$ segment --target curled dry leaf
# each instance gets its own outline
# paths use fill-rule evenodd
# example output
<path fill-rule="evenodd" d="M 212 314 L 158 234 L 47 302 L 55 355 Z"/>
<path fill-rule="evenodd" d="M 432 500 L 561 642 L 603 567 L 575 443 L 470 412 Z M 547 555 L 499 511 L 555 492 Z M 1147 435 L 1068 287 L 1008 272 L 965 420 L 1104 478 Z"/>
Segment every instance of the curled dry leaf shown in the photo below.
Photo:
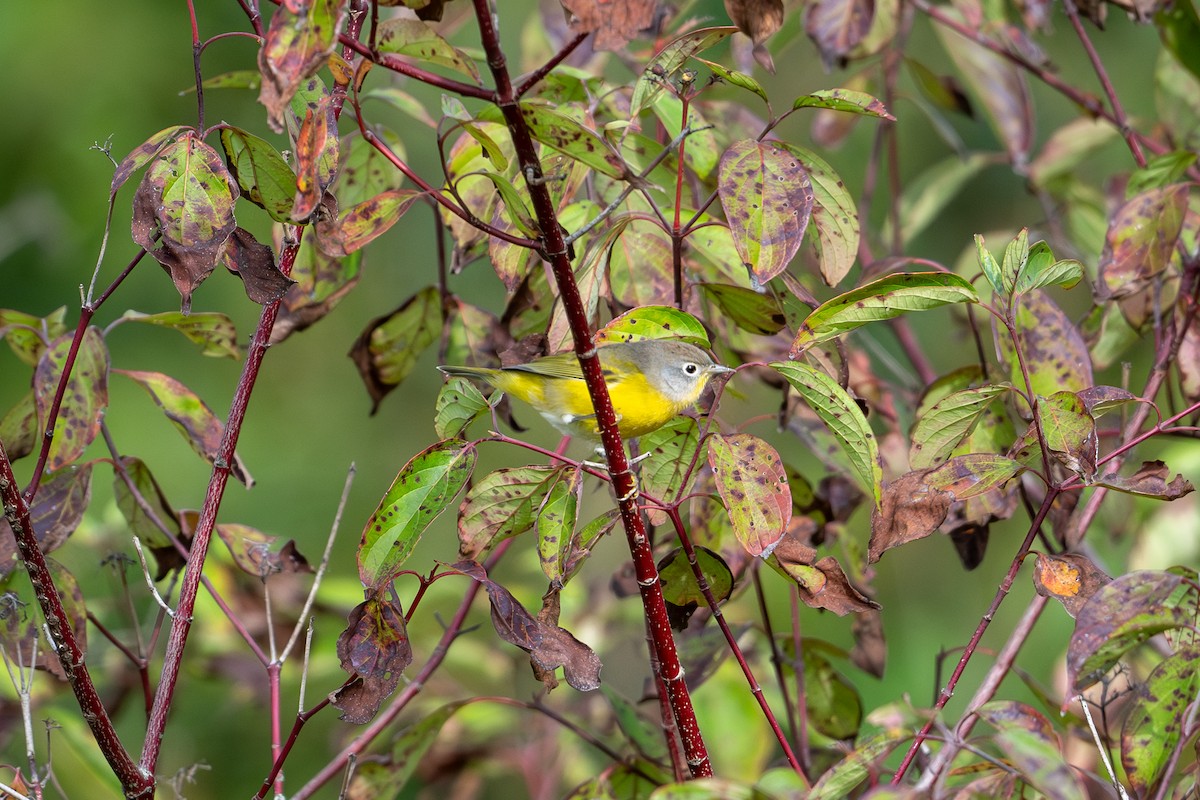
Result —
<path fill-rule="evenodd" d="M 348 620 L 349 624 L 338 639 L 337 652 L 343 668 L 361 679 L 340 688 L 330 696 L 331 703 L 342 711 L 341 720 L 361 724 L 371 720 L 383 702 L 396 688 L 404 671 L 412 661 L 413 655 L 402 608 L 391 600 L 374 593 L 350 613 Z"/>
<path fill-rule="evenodd" d="M 562 0 L 563 7 L 572 14 L 571 25 L 576 32 L 595 32 L 595 48 L 599 50 L 616 50 L 622 48 L 627 42 L 636 37 L 641 30 L 651 25 L 657 3 L 653 0 L 619 0 L 615 2 L 600 0 Z"/>
<path fill-rule="evenodd" d="M 750 37 L 756 46 L 761 44 L 782 27 L 784 16 L 784 8 L 782 0 L 725 0 L 725 6 L 731 20 L 741 32 Z"/>
<path fill-rule="evenodd" d="M 1084 604 L 1104 585 L 1110 582 L 1111 578 L 1083 555 L 1070 553 L 1059 555 L 1050 555 L 1038 553 L 1033 576 L 1035 590 L 1041 595 L 1059 600 L 1072 618 L 1077 617 Z"/>

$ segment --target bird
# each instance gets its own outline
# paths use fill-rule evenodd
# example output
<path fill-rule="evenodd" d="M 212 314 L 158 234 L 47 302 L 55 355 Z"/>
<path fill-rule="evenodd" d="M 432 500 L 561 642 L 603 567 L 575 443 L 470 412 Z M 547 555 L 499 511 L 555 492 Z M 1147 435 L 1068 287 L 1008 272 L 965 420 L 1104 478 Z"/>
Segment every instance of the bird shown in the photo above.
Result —
<path fill-rule="evenodd" d="M 617 419 L 618 429 L 623 439 L 635 438 L 659 429 L 697 401 L 713 376 L 735 372 L 732 368 L 717 364 L 705 351 L 687 342 L 668 339 L 643 339 L 635 341 L 607 343 L 597 347 L 597 354 Z M 577 356 L 569 352 L 539 358 L 527 363 L 497 369 L 465 366 L 438 366 L 444 375 L 482 381 L 530 405 L 563 434 L 599 440 L 599 426 Z"/>

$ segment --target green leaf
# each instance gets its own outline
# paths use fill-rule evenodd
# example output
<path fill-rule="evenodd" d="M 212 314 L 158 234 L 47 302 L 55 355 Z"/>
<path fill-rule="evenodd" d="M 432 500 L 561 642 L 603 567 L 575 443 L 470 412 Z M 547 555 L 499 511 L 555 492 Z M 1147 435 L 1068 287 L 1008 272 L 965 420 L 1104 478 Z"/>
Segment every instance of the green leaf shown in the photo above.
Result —
<path fill-rule="evenodd" d="M 836 740 L 853 740 L 859 732 L 863 714 L 862 701 L 854 685 L 844 675 L 834 668 L 832 662 L 821 653 L 815 642 L 806 642 L 803 651 L 805 696 L 810 724 L 822 734 Z"/>
<path fill-rule="evenodd" d="M 792 514 L 792 501 L 786 471 L 778 454 L 770 444 L 750 434 L 723 435 L 714 433 L 708 440 L 708 462 L 713 474 L 715 483 L 738 540 L 750 555 L 760 557 L 769 555 L 785 533 Z"/>
<path fill-rule="evenodd" d="M 699 289 L 720 308 L 722 314 L 739 327 L 751 333 L 764 336 L 771 336 L 783 329 L 787 321 L 782 306 L 774 295 L 769 292 L 757 292 L 751 289 L 726 284 L 703 283 L 694 285 Z"/>
<path fill-rule="evenodd" d="M 178 136 L 194 130 L 188 127 L 176 125 L 162 130 L 154 134 L 131 152 L 116 166 L 110 187 L 110 201 L 129 178 L 135 172 L 157 157 L 167 146 L 175 141 Z"/>
<path fill-rule="evenodd" d="M 451 378 L 441 389 L 436 400 L 434 424 L 435 432 L 442 439 L 458 437 L 470 424 L 490 407 L 483 395 L 472 382 L 463 378 Z"/>
<path fill-rule="evenodd" d="M 757 95 L 765 102 L 769 102 L 768 96 L 762 86 L 751 76 L 735 70 L 730 69 L 718 63 L 697 57 L 694 58 L 707 66 L 717 78 L 729 84 L 749 91 Z"/>
<path fill-rule="evenodd" d="M 542 571 L 552 583 L 561 583 L 569 566 L 568 560 L 572 550 L 582 485 L 582 470 L 574 469 L 569 473 L 561 472 L 544 497 L 537 513 L 534 527 L 537 537 L 537 548 Z"/>
<path fill-rule="evenodd" d="M 1149 190 L 1158 188 L 1185 180 L 1186 172 L 1200 157 L 1195 152 L 1175 151 L 1151 158 L 1145 166 L 1131 173 L 1125 188 L 1126 197 L 1130 198 Z"/>
<path fill-rule="evenodd" d="M 536 522 L 536 514 L 550 488 L 562 478 L 567 466 L 501 468 L 485 476 L 470 488 L 460 508 L 458 524 L 460 556 L 477 561 L 498 542 L 530 530 Z"/>
<path fill-rule="evenodd" d="M 489 179 L 501 196 L 506 216 L 511 223 L 525 236 L 537 239 L 541 234 L 540 227 L 524 199 L 514 185 L 500 174 L 488 170 L 473 174 L 480 174 Z"/>
<path fill-rule="evenodd" d="M 687 137 L 683 152 L 685 162 L 701 180 L 707 180 L 717 166 L 721 153 L 721 146 L 718 142 L 715 130 L 699 112 L 696 104 L 689 105 L 687 124 L 692 131 Z M 654 113 L 659 119 L 667 136 L 672 140 L 682 132 L 682 102 L 674 95 L 663 93 L 653 104 Z"/>
<path fill-rule="evenodd" d="M 1080 391 L 1093 385 L 1092 368 L 1086 345 L 1080 333 L 1067 316 L 1043 290 L 1014 297 L 1013 312 L 1017 341 L 1030 376 L 1030 390 L 1036 395 L 1048 396 L 1060 390 Z M 1025 380 L 1010 334 L 1001 324 L 993 322 L 993 331 L 996 348 L 1014 386 L 1025 388 Z"/>
<path fill-rule="evenodd" d="M 236 329 L 231 319 L 223 314 L 215 312 L 204 312 L 185 315 L 179 312 L 161 312 L 153 314 L 145 314 L 128 309 L 120 319 L 174 329 L 185 336 L 188 340 L 201 346 L 203 355 L 214 357 L 240 358 L 240 348 L 238 347 Z"/>
<path fill-rule="evenodd" d="M 436 340 L 442 325 L 442 306 L 437 287 L 426 287 L 411 297 L 392 313 L 371 321 L 355 343 L 350 354 L 377 408 L 382 399 L 411 373 L 424 349 Z"/>
<path fill-rule="evenodd" d="M 167 418 L 180 432 L 196 452 L 211 464 L 215 464 L 225 432 L 224 425 L 198 395 L 174 378 L 158 372 L 112 370 L 133 380 L 145 389 Z M 249 487 L 253 485 L 253 480 L 245 469 L 236 453 L 230 468 L 233 475 Z"/>
<path fill-rule="evenodd" d="M 1107 120 L 1088 117 L 1079 117 L 1055 130 L 1029 166 L 1029 178 L 1032 185 L 1045 189 L 1058 177 L 1071 175 L 1097 150 L 1118 136 L 1118 130 Z"/>
<path fill-rule="evenodd" d="M 902 729 L 894 732 L 872 734 L 865 737 L 857 743 L 857 747 L 839 762 L 824 772 L 807 796 L 807 800 L 842 800 L 853 795 L 852 790 L 871 774 L 878 774 L 881 765 L 877 767 L 877 762 L 889 754 L 901 740 Z"/>
<path fill-rule="evenodd" d="M 948 459 L 953 451 L 970 433 L 994 399 L 1012 389 L 1007 383 L 955 392 L 940 400 L 918 417 L 911 436 L 912 443 L 909 456 L 910 466 L 914 470 L 936 465 Z"/>
<path fill-rule="evenodd" d="M 1184 0 L 1180 2 L 1160 7 L 1154 16 L 1154 21 L 1164 44 L 1177 61 L 1195 77 L 1200 79 L 1200 55 L 1197 51 L 1196 42 L 1200 40 L 1200 21 L 1193 0 Z"/>
<path fill-rule="evenodd" d="M 108 381 L 110 354 L 98 328 L 91 326 L 83 334 L 66 384 L 63 402 L 59 406 L 46 466 L 49 471 L 54 471 L 78 459 L 99 433 L 101 420 L 109 402 Z M 50 412 L 71 351 L 74 335 L 64 332 L 41 354 L 34 372 L 33 383 L 40 432 L 46 435 Z"/>
<path fill-rule="evenodd" d="M 648 63 L 635 84 L 630 103 L 629 118 L 634 119 L 655 100 L 663 88 L 663 82 L 687 62 L 688 58 L 711 47 L 737 31 L 735 26 L 696 29 L 680 35 L 666 44 Z"/>
<path fill-rule="evenodd" d="M 811 221 L 817 232 L 819 268 L 826 285 L 835 286 L 845 277 L 857 259 L 860 238 L 859 215 L 857 205 L 840 176 L 826 161 L 812 151 L 785 143 L 786 148 L 800 160 L 808 174 L 812 186 L 815 203 L 812 208 Z"/>
<path fill-rule="evenodd" d="M 578 121 L 546 106 L 532 103 L 521 103 L 521 113 L 534 139 L 548 147 L 593 169 L 614 178 L 622 178 L 626 172 L 624 162 L 604 139 Z M 479 115 L 478 119 L 493 122 L 502 122 L 503 118 L 498 108 L 489 108 Z"/>
<path fill-rule="evenodd" d="M 465 700 L 448 704 L 422 715 L 419 720 L 400 731 L 392 744 L 390 756 L 385 760 L 364 760 L 358 764 L 347 790 L 347 796 L 380 798 L 397 796 L 408 783 L 421 765 L 425 755 L 436 740 L 445 723 L 459 710 L 473 701 Z"/>
<path fill-rule="evenodd" d="M 426 62 L 449 68 L 472 79 L 476 84 L 480 82 L 479 71 L 471 58 L 437 34 L 435 30 L 422 20 L 409 18 L 395 18 L 379 22 L 376 34 L 377 47 L 381 52 L 405 55 Z"/>
<path fill-rule="evenodd" d="M 1049 722 L 1044 716 L 1025 704 L 1009 701 L 992 701 L 982 706 L 978 712 L 980 717 L 998 728 L 995 741 L 1015 770 L 1029 785 L 1043 794 L 1049 800 L 1085 800 L 1087 794 L 1083 791 L 1072 767 L 1066 763 L 1062 755 L 1062 745 Z"/>
<path fill-rule="evenodd" d="M 1121 761 L 1132 789 L 1140 796 L 1147 796 L 1160 779 L 1180 739 L 1184 716 L 1181 712 L 1195 702 L 1200 686 L 1197 653 L 1192 647 L 1167 656 L 1134 691 L 1132 706 L 1124 722 L 1121 735 Z"/>
<path fill-rule="evenodd" d="M 65 317 L 66 307 L 62 306 L 43 318 L 13 309 L 0 309 L 0 332 L 8 343 L 15 356 L 23 363 L 34 368 L 47 348 L 47 343 L 60 337 L 67 329 L 63 321 Z"/>
<path fill-rule="evenodd" d="M 693 417 L 679 416 L 660 428 L 644 435 L 639 440 L 639 446 L 644 458 L 639 473 L 639 488 L 642 493 L 667 503 L 677 500 L 686 489 L 683 485 L 684 478 L 688 477 L 699 443 L 699 432 L 697 422 Z M 648 504 L 646 512 L 652 524 L 661 525 L 668 521 L 667 513 Z"/>
<path fill-rule="evenodd" d="M 928 273 L 901 273 L 889 275 L 827 301 L 812 312 L 804 322 L 792 345 L 791 351 L 793 358 L 815 344 L 835 337 L 867 323 L 893 318 L 909 312 L 927 310 L 950 304 L 980 301 L 976 291 L 970 283 L 952 273 L 932 272 Z"/>
<path fill-rule="evenodd" d="M 271 127 L 276 130 L 281 129 L 285 108 L 302 86 L 327 60 L 335 45 L 337 34 L 346 13 L 345 5 L 334 0 L 314 0 L 304 4 L 287 4 L 275 10 L 259 58 L 259 63 L 263 76 L 259 100 L 268 110 Z M 292 8 L 298 8 L 300 13 L 293 13 Z"/>
<path fill-rule="evenodd" d="M 1194 627 L 1198 600 L 1197 589 L 1193 582 L 1182 576 L 1171 572 L 1138 571 L 1121 576 L 1099 589 L 1084 606 L 1078 616 L 1067 654 L 1067 674 L 1071 692 L 1079 693 L 1101 678 L 1131 650 L 1156 634 L 1177 629 L 1190 629 Z"/>
<path fill-rule="evenodd" d="M 882 469 L 879 458 L 878 443 L 861 409 L 851 396 L 834 380 L 820 370 L 801 362 L 774 362 L 769 365 L 787 379 L 840 443 L 851 466 L 851 476 L 862 490 L 879 505 L 881 497 Z"/>
<path fill-rule="evenodd" d="M 180 533 L 178 516 L 163 491 L 146 464 L 141 459 L 125 455 L 120 461 L 147 507 L 143 508 L 120 475 L 114 475 L 113 494 L 118 508 L 128 524 L 130 532 L 152 549 L 171 546 L 170 540 L 159 526 L 160 524 L 177 537 Z M 151 511 L 158 521 L 152 519 Z"/>
<path fill-rule="evenodd" d="M 424 193 L 416 190 L 404 189 L 386 190 L 354 206 L 341 213 L 336 221 L 321 219 L 316 224 L 319 246 L 330 256 L 341 258 L 360 249 L 390 229 Z"/>
<path fill-rule="evenodd" d="M 1004 275 L 999 264 L 991 253 L 986 247 L 984 237 L 980 234 L 975 234 L 974 239 L 977 250 L 977 257 L 983 274 L 992 287 L 995 294 L 1006 297 L 1012 292 L 1013 286 L 1006 283 Z"/>
<path fill-rule="evenodd" d="M 38 442 L 38 420 L 34 392 L 30 389 L 0 419 L 0 440 L 10 461 L 15 461 L 31 453 Z"/>
<path fill-rule="evenodd" d="M 1004 285 L 1010 292 L 1015 285 L 1017 277 L 1024 268 L 1029 256 L 1028 233 L 1027 228 L 1022 228 L 1006 247 L 1001 266 L 1001 278 Z"/>
<path fill-rule="evenodd" d="M 1098 439 L 1095 422 L 1082 401 L 1074 392 L 1055 392 L 1051 397 L 1038 398 L 1039 417 L 1042 427 L 1042 435 L 1047 447 L 1063 464 L 1076 473 L 1087 483 L 1091 482 L 1095 474 L 1098 451 Z"/>
<path fill-rule="evenodd" d="M 834 89 L 819 90 L 795 99 L 792 109 L 809 108 L 820 108 L 876 117 L 895 121 L 895 117 L 889 113 L 881 101 L 869 94 L 859 91 L 838 88 Z"/>
<path fill-rule="evenodd" d="M 654 339 L 678 339 L 705 348 L 711 347 L 707 332 L 702 323 L 693 316 L 670 306 L 642 306 L 621 314 L 595 332 L 594 339 L 596 344 Z"/>
<path fill-rule="evenodd" d="M 1083 266 L 1079 261 L 1072 259 L 1055 260 L 1049 245 L 1042 240 L 1032 245 L 1025 266 L 1018 276 L 1014 288 L 1014 294 L 1024 294 L 1040 288 L 1053 285 L 1068 289 L 1078 284 L 1084 273 Z"/>
<path fill-rule="evenodd" d="M 798 157 L 778 142 L 744 139 L 733 143 L 721 158 L 718 181 L 718 191 L 738 254 L 759 284 L 764 285 L 785 270 L 799 249 L 809 222 L 815 197 L 809 177 Z"/>
<path fill-rule="evenodd" d="M 363 584 L 370 588 L 380 588 L 391 582 L 418 543 L 422 534 L 439 514 L 448 507 L 473 473 L 477 454 L 474 446 L 461 440 L 452 439 L 437 443 L 412 458 L 400 471 L 364 528 L 358 550 L 359 573 Z"/>
<path fill-rule="evenodd" d="M 999 455 L 979 453 L 953 457 L 940 466 L 926 473 L 924 480 L 927 485 L 953 494 L 955 499 L 960 501 L 983 494 L 1001 486 L 1026 469 L 1023 465 L 1011 458 Z"/>
<path fill-rule="evenodd" d="M 280 154 L 266 141 L 238 128 L 230 127 L 221 129 L 220 136 L 230 170 L 236 179 L 243 196 L 266 211 L 277 222 L 290 223 L 297 184 L 296 176 Z"/>

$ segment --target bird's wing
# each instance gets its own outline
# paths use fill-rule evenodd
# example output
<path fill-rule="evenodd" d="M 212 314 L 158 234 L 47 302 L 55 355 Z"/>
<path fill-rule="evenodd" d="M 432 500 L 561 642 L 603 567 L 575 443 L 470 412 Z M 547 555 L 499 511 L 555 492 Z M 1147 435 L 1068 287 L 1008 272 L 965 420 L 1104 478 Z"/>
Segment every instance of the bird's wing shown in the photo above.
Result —
<path fill-rule="evenodd" d="M 582 380 L 583 376 L 577 358 L 574 353 L 565 353 L 557 355 L 544 357 L 529 363 L 516 365 L 504 368 L 507 371 L 522 371 L 550 378 Z"/>

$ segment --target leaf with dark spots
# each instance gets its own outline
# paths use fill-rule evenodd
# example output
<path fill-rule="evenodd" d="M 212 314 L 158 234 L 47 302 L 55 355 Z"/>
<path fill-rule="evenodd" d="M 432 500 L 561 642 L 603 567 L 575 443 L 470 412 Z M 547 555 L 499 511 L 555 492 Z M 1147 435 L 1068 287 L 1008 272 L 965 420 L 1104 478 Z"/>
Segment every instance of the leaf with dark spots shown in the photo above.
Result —
<path fill-rule="evenodd" d="M 43 480 L 30 506 L 30 521 L 40 550 L 47 554 L 60 547 L 80 524 L 91 497 L 91 466 L 71 465 L 47 475 Z M 0 576 L 8 576 L 20 562 L 13 531 L 7 518 L 0 515 Z"/>
<path fill-rule="evenodd" d="M 561 475 L 543 496 L 534 521 L 539 559 L 543 572 L 553 585 L 560 585 L 565 576 L 575 540 L 575 529 L 582 490 L 582 470 L 575 469 Z"/>
<path fill-rule="evenodd" d="M 750 434 L 721 435 L 715 434 L 708 439 L 708 461 L 719 493 L 739 541 L 750 555 L 764 557 L 770 553 L 783 536 L 791 519 L 792 501 L 786 471 L 778 454 L 769 443 Z"/>
<path fill-rule="evenodd" d="M 353 345 L 350 354 L 373 401 L 372 414 L 376 412 L 382 399 L 408 377 L 423 351 L 436 340 L 442 325 L 442 305 L 438 290 L 431 286 L 416 293 L 390 314 L 371 320 Z"/>
<path fill-rule="evenodd" d="M 34 392 L 30 389 L 0 419 L 0 440 L 3 444 L 7 456 L 10 461 L 15 461 L 30 454 L 38 442 L 38 420 Z"/>
<path fill-rule="evenodd" d="M 131 229 L 133 239 L 159 262 L 171 277 L 182 298 L 182 308 L 185 313 L 189 310 L 192 293 L 212 272 L 220 258 L 224 244 L 235 229 L 234 202 L 241 193 L 216 151 L 194 136 L 187 136 L 165 147 L 147 170 L 134 196 Z"/>
<path fill-rule="evenodd" d="M 908 473 L 887 484 L 883 492 L 881 504 L 872 516 L 869 558 L 871 562 L 878 561 L 887 550 L 925 537 L 937 530 L 945 519 L 955 498 L 953 493 L 930 485 L 927 480 L 928 469 Z"/>
<path fill-rule="evenodd" d="M 679 416 L 662 427 L 641 437 L 638 444 L 644 456 L 639 473 L 639 488 L 642 493 L 667 502 L 673 501 L 687 492 L 689 488 L 684 485 L 684 480 L 694 478 L 691 464 L 699 443 L 699 432 L 697 422 L 693 417 Z M 649 506 L 646 510 L 649 519 L 653 525 L 665 525 L 670 520 L 665 511 Z"/>
<path fill-rule="evenodd" d="M 542 622 L 531 615 L 507 589 L 489 578 L 482 566 L 472 561 L 459 561 L 451 567 L 481 583 L 489 596 L 493 626 L 501 638 L 529 653 L 536 672 L 544 676 L 543 681 L 549 683 L 553 681 L 553 671 L 562 666 L 567 683 L 578 691 L 590 691 L 599 687 L 601 663 L 593 651 L 563 628 Z"/>
<path fill-rule="evenodd" d="M 307 108 L 296 139 L 296 190 L 292 206 L 292 220 L 301 223 L 310 221 L 320 211 L 326 190 L 334 177 L 338 155 L 338 140 L 332 100 L 328 95 L 323 95 L 315 108 Z"/>
<path fill-rule="evenodd" d="M 130 532 L 151 548 L 170 547 L 169 533 L 178 537 L 182 532 L 178 514 L 149 468 L 141 459 L 131 456 L 122 456 L 121 465 L 129 479 L 128 483 L 120 474 L 114 475 L 113 492 L 117 506 L 126 521 Z"/>
<path fill-rule="evenodd" d="M 1132 649 L 1156 634 L 1177 629 L 1191 629 L 1195 623 L 1198 599 L 1195 582 L 1172 572 L 1139 571 L 1120 576 L 1097 591 L 1079 612 L 1067 655 L 1067 678 L 1071 693 L 1078 693 L 1101 678 Z"/>
<path fill-rule="evenodd" d="M 413 657 L 402 609 L 393 600 L 371 592 L 349 615 L 347 627 L 337 641 L 337 651 L 343 670 L 359 676 L 359 681 L 339 689 L 330 696 L 331 703 L 342 711 L 341 719 L 356 724 L 366 723 L 374 716 L 385 699 L 392 694 Z"/>
<path fill-rule="evenodd" d="M 177 137 L 186 132 L 193 132 L 191 128 L 184 126 L 171 126 L 153 135 L 127 155 L 117 166 L 114 172 L 110 188 L 110 202 L 132 174 L 155 158 L 170 144 L 174 142 Z"/>
<path fill-rule="evenodd" d="M 569 22 L 574 31 L 584 33 L 595 32 L 595 48 L 599 50 L 620 50 L 642 30 L 651 26 L 657 3 L 653 0 L 627 0 L 615 3 L 598 0 L 563 0 L 562 5 L 570 14 Z"/>
<path fill-rule="evenodd" d="M 838 174 L 825 160 L 810 150 L 788 144 L 787 149 L 800 160 L 809 176 L 814 195 L 811 220 L 817 234 L 817 253 L 821 276 L 827 286 L 834 286 L 841 282 L 857 260 L 860 237 L 859 215 L 856 202 Z"/>
<path fill-rule="evenodd" d="M 1075 393 L 1083 403 L 1086 410 L 1090 415 L 1097 419 L 1104 414 L 1110 411 L 1124 406 L 1129 403 L 1143 402 L 1140 398 L 1125 389 L 1118 387 L 1100 385 L 1087 388 Z"/>
<path fill-rule="evenodd" d="M 784 20 L 784 6 L 782 0 L 725 0 L 725 7 L 732 22 L 757 45 L 762 43 L 781 28 Z"/>
<path fill-rule="evenodd" d="M 646 108 L 653 103 L 664 89 L 664 82 L 687 63 L 689 58 L 713 46 L 738 31 L 734 26 L 695 29 L 684 32 L 665 44 L 646 65 L 636 82 L 630 102 L 629 116 L 634 119 Z"/>
<path fill-rule="evenodd" d="M 521 104 L 521 112 L 534 138 L 548 147 L 585 164 L 589 167 L 611 177 L 620 178 L 625 174 L 625 163 L 597 133 L 569 116 L 541 105 Z"/>
<path fill-rule="evenodd" d="M 375 35 L 378 48 L 383 53 L 395 53 L 411 57 L 420 61 L 446 67 L 469 77 L 474 83 L 479 83 L 480 77 L 478 69 L 471 58 L 437 34 L 434 28 L 421 20 L 401 17 L 380 21 Z"/>
<path fill-rule="evenodd" d="M 225 433 L 224 425 L 197 395 L 177 380 L 158 372 L 114 370 L 142 386 L 196 452 L 212 464 L 216 461 Z M 240 457 L 235 453 L 233 461 L 229 466 L 232 475 L 249 488 L 254 482 L 242 463 Z"/>
<path fill-rule="evenodd" d="M 101 420 L 108 405 L 108 378 L 111 357 L 98 327 L 88 327 L 81 339 L 54 426 L 47 464 L 47 469 L 56 470 L 79 458 L 99 433 Z M 64 333 L 53 341 L 42 353 L 34 370 L 33 387 L 39 430 L 45 435 L 50 412 L 72 347 L 73 334 Z"/>
<path fill-rule="evenodd" d="M 733 143 L 722 156 L 719 169 L 718 191 L 739 256 L 761 286 L 785 270 L 799 249 L 812 212 L 814 194 L 808 174 L 798 157 L 781 144 L 744 139 Z"/>
<path fill-rule="evenodd" d="M 999 729 L 993 738 L 1005 758 L 1006 764 L 1041 795 L 1056 800 L 1083 800 L 1086 796 L 1073 768 L 1066 763 L 1062 754 L 1063 745 L 1049 720 L 1031 707 L 1014 701 L 992 701 L 981 706 L 978 711 L 980 718 Z"/>
<path fill-rule="evenodd" d="M 28 366 L 35 367 L 50 342 L 65 333 L 67 329 L 63 321 L 67 307 L 63 306 L 45 317 L 40 317 L 17 310 L 0 308 L 0 333 L 20 361 Z"/>
<path fill-rule="evenodd" d="M 277 549 L 273 548 L 278 538 L 247 525 L 230 523 L 216 525 L 216 532 L 228 549 L 238 567 L 248 574 L 261 579 L 280 573 L 313 573 L 313 569 L 306 559 L 296 549 L 294 540 L 289 539 Z"/>
<path fill-rule="evenodd" d="M 1095 473 L 1099 447 L 1095 421 L 1087 412 L 1082 400 L 1073 392 L 1057 392 L 1050 396 L 1038 398 L 1038 407 L 1043 439 L 1053 456 L 1088 483 L 1092 481 Z"/>
<path fill-rule="evenodd" d="M 275 11 L 258 57 L 258 64 L 263 77 L 259 100 L 267 109 L 269 122 L 275 131 L 281 131 L 287 105 L 301 85 L 325 63 L 335 44 L 337 35 L 345 16 L 347 5 L 339 0 L 312 0 L 290 10 L 286 4 Z"/>
<path fill-rule="evenodd" d="M 1013 309 L 1017 342 L 1030 375 L 1030 388 L 1035 395 L 1049 396 L 1059 391 L 1077 392 L 1094 385 L 1091 360 L 1086 344 L 1080 332 L 1058 305 L 1044 291 L 1038 290 L 1014 298 Z M 1010 336 L 1001 324 L 992 326 L 996 349 L 1013 385 L 1025 388 L 1025 379 Z"/>
<path fill-rule="evenodd" d="M 312 237 L 304 236 L 290 276 L 294 281 L 282 298 L 279 313 L 272 331 L 270 343 L 275 346 L 293 333 L 303 330 L 328 315 L 358 283 L 360 276 L 361 255 L 355 254 L 343 259 L 335 259 L 327 256 L 316 247 Z"/>
<path fill-rule="evenodd" d="M 596 331 L 593 338 L 596 345 L 618 342 L 627 342 L 654 339 L 667 339 L 684 341 L 706 349 L 712 348 L 706 328 L 695 316 L 670 306 L 642 306 L 630 310 L 614 318 Z"/>
<path fill-rule="evenodd" d="M 1143 682 L 1139 682 L 1135 688 L 1132 703 L 1121 732 L 1121 760 L 1130 785 L 1138 797 L 1147 797 L 1161 781 L 1176 752 L 1190 708 L 1200 692 L 1200 661 L 1194 645 L 1180 649 L 1163 659 Z"/>
<path fill-rule="evenodd" d="M 713 301 L 725 316 L 740 328 L 754 334 L 765 336 L 771 336 L 783 329 L 787 322 L 782 306 L 777 297 L 767 292 L 759 292 L 743 287 L 714 283 L 704 283 L 696 285 L 706 296 Z"/>
<path fill-rule="evenodd" d="M 1096 478 L 1094 484 L 1129 494 L 1163 500 L 1176 500 L 1194 491 L 1193 484 L 1178 474 L 1168 482 L 1170 471 L 1164 461 L 1145 461 L 1133 475 L 1125 477 L 1114 474 L 1107 474 Z"/>
<path fill-rule="evenodd" d="M 284 275 L 276 265 L 273 250 L 268 246 L 260 243 L 247 231 L 238 226 L 226 242 L 222 256 L 223 263 L 228 270 L 242 279 L 246 293 L 253 302 L 263 305 L 277 301 L 284 296 L 294 281 Z"/>
<path fill-rule="evenodd" d="M 536 513 L 550 489 L 560 481 L 567 467 L 537 467 L 501 468 L 483 477 L 469 490 L 460 507 L 458 524 L 460 556 L 465 559 L 480 559 L 502 540 L 531 530 L 536 521 Z"/>
<path fill-rule="evenodd" d="M 818 0 L 808 6 L 804 24 L 806 32 L 816 45 L 827 70 L 845 64 L 851 54 L 867 34 L 871 27 L 875 12 L 875 0 Z"/>
<path fill-rule="evenodd" d="M 674 281 L 671 266 L 671 243 L 669 237 L 658 225 L 646 224 L 625 225 L 615 236 L 608 254 L 607 265 L 598 267 L 597 273 L 601 278 L 607 273 L 613 297 L 621 304 L 635 307 L 646 306 L 662 306 L 671 302 L 674 290 Z"/>
<path fill-rule="evenodd" d="M 224 314 L 213 312 L 205 312 L 186 315 L 179 312 L 161 312 L 153 314 L 145 314 L 128 309 L 121 317 L 121 321 L 132 321 L 176 330 L 192 342 L 201 345 L 203 355 L 217 357 L 240 358 L 236 329 L 231 319 Z"/>
<path fill-rule="evenodd" d="M 335 219 L 319 218 L 315 226 L 318 244 L 327 255 L 336 258 L 341 258 L 360 249 L 390 229 L 405 213 L 416 199 L 422 196 L 421 191 L 397 189 L 385 191 L 342 212 Z"/>
<path fill-rule="evenodd" d="M 1140 291 L 1167 268 L 1182 230 L 1189 194 L 1189 185 L 1175 184 L 1149 190 L 1132 198 L 1116 211 L 1109 225 L 1098 269 L 1099 279 L 1096 290 L 1098 300 L 1127 297 Z"/>
<path fill-rule="evenodd" d="M 1052 555 L 1038 553 L 1033 574 L 1034 587 L 1038 594 L 1059 600 L 1069 615 L 1074 618 L 1095 593 L 1112 579 L 1084 555 L 1070 553 Z"/>
<path fill-rule="evenodd" d="M 895 117 L 890 113 L 881 101 L 869 94 L 860 91 L 838 88 L 839 89 L 820 90 L 799 97 L 793 103 L 793 109 L 808 108 L 818 108 L 876 117 L 895 122 Z"/>
<path fill-rule="evenodd" d="M 401 469 L 363 529 L 358 550 L 359 571 L 362 582 L 369 587 L 382 587 L 389 584 L 415 548 L 422 534 L 437 516 L 449 506 L 472 474 L 477 456 L 475 448 L 462 440 L 450 439 L 433 445 L 415 456 Z"/>
<path fill-rule="evenodd" d="M 707 601 L 685 552 L 682 548 L 675 548 L 658 562 L 658 570 L 671 627 L 678 632 L 686 629 L 688 620 L 699 607 L 707 605 Z M 703 547 L 696 547 L 695 551 L 697 564 L 714 599 L 720 604 L 731 596 L 734 584 L 734 577 L 728 565 L 716 552 Z"/>

